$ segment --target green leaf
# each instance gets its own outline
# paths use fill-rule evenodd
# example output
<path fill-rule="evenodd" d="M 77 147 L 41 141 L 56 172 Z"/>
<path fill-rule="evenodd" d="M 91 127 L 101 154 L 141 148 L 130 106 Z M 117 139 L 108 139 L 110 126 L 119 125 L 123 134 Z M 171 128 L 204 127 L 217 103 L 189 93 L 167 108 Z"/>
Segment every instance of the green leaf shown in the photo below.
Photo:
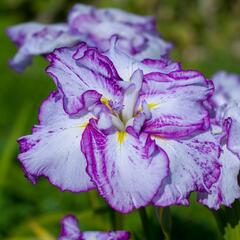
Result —
<path fill-rule="evenodd" d="M 7 140 L 1 156 L 0 159 L 0 190 L 3 185 L 4 185 L 7 178 L 8 172 L 9 169 L 11 164 L 11 160 L 13 159 L 17 146 L 16 140 L 23 132 L 25 125 L 26 125 L 29 114 L 31 108 L 30 105 L 26 105 L 21 109 L 19 114 Z"/>

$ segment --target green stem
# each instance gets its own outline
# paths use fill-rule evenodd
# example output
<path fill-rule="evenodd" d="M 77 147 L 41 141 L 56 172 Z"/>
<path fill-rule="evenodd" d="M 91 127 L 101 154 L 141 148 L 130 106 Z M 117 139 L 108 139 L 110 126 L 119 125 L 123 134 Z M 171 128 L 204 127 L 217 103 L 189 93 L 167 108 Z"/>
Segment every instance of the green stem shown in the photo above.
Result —
<path fill-rule="evenodd" d="M 115 212 L 115 225 L 117 230 L 122 230 L 123 228 L 123 215 L 120 213 L 116 211 Z"/>
<path fill-rule="evenodd" d="M 123 228 L 123 215 L 120 213 L 114 210 L 111 211 L 111 216 L 112 226 L 113 230 L 122 230 Z"/>
<path fill-rule="evenodd" d="M 89 200 L 91 204 L 91 208 L 95 211 L 99 209 L 99 205 L 98 198 L 96 190 L 92 190 L 88 192 L 88 194 Z"/>
<path fill-rule="evenodd" d="M 145 208 L 141 208 L 137 211 L 139 211 L 139 213 L 141 221 L 145 236 L 146 240 L 150 240 L 151 239 L 150 236 L 149 228 L 148 223 L 148 218 L 147 213 Z"/>
<path fill-rule="evenodd" d="M 170 210 L 170 207 L 160 208 L 155 207 L 155 212 L 157 216 L 158 221 L 161 227 L 162 233 L 164 235 L 164 239 L 166 240 L 170 240 L 171 238 L 171 228 L 172 222 Z"/>

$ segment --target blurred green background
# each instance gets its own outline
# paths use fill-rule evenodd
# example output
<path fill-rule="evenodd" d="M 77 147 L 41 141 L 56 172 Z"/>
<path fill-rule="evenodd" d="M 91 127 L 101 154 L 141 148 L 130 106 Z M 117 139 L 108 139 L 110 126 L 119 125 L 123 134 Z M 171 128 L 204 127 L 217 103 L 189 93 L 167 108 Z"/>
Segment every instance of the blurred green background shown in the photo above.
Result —
<path fill-rule="evenodd" d="M 22 22 L 35 20 L 43 22 L 51 22 L 64 21 L 68 11 L 74 3 L 80 2 L 102 7 L 116 7 L 136 13 L 156 16 L 159 30 L 165 39 L 174 43 L 175 47 L 172 53 L 172 58 L 182 62 L 184 68 L 198 69 L 209 77 L 216 71 L 221 69 L 240 73 L 240 1 L 234 0 L 97 0 L 82 1 L 65 0 L 0 0 L 0 7 L 0 119 L 0 239 L 39 239 L 48 240 L 55 239 L 59 232 L 59 220 L 65 213 L 75 213 L 78 217 L 83 230 L 108 230 L 122 225 L 124 229 L 132 231 L 134 239 L 144 239 L 139 217 L 137 211 L 122 217 L 123 223 L 119 222 L 119 215 L 110 210 L 104 202 L 98 198 L 96 192 L 76 194 L 60 191 L 55 187 L 49 184 L 46 179 L 41 179 L 37 185 L 33 185 L 27 181 L 16 158 L 18 151 L 16 140 L 21 135 L 30 133 L 32 124 L 37 123 L 37 111 L 42 100 L 48 95 L 49 91 L 55 88 L 50 78 L 45 74 L 44 69 L 48 64 L 40 57 L 34 58 L 34 63 L 22 74 L 18 74 L 11 70 L 7 63 L 16 51 L 15 47 L 6 36 L 5 31 L 6 27 Z M 173 216 L 172 229 L 172 239 L 180 240 L 197 239 L 213 240 L 219 238 L 216 224 L 212 213 L 206 208 L 196 203 L 193 196 L 191 207 L 183 207 L 175 206 L 170 208 Z M 149 206 L 148 211 L 150 216 L 149 223 L 152 227 L 152 231 L 158 231 L 158 226 L 153 216 L 153 209 Z"/>

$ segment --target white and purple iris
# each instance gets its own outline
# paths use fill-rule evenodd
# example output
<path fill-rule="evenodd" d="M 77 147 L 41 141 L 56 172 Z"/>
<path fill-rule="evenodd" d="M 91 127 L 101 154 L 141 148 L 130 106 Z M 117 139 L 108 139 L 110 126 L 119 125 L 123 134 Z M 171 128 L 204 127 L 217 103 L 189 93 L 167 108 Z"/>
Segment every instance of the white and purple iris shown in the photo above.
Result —
<path fill-rule="evenodd" d="M 67 215 L 62 219 L 61 224 L 61 230 L 60 235 L 57 240 L 126 240 L 130 239 L 130 233 L 125 231 L 112 231 L 108 232 L 90 231 L 86 231 L 82 232 L 79 228 L 78 226 L 78 222 L 77 218 L 73 215 Z"/>
<path fill-rule="evenodd" d="M 239 91 L 240 93 L 240 75 L 235 74 L 226 72 L 224 71 L 220 71 L 213 75 L 212 79 L 214 83 L 215 90 L 214 94 L 210 100 L 210 102 L 213 107 L 213 111 L 220 111 L 225 107 L 232 103 L 233 101 L 236 102 L 240 102 L 240 96 Z M 219 115 L 218 113 L 217 116 Z"/>
<path fill-rule="evenodd" d="M 70 46 L 72 46 L 78 42 L 84 41 L 89 45 L 97 48 L 102 51 L 108 50 L 110 46 L 110 40 L 113 35 L 117 34 L 119 37 L 119 44 L 122 50 L 140 60 L 147 58 L 158 58 L 167 54 L 171 48 L 172 45 L 164 41 L 159 35 L 156 30 L 155 19 L 152 17 L 139 16 L 115 9 L 97 9 L 91 6 L 81 4 L 77 4 L 71 10 L 68 17 L 68 23 L 54 24 L 44 24 L 32 22 L 21 24 L 8 28 L 7 32 L 9 36 L 19 49 L 14 58 L 10 61 L 10 65 L 17 71 L 22 72 L 32 61 L 32 57 L 35 55 L 44 55 L 51 52 L 56 48 Z"/>
<path fill-rule="evenodd" d="M 159 206 L 167 206 L 173 204 L 189 204 L 189 196 L 192 191 L 197 191 L 209 193 L 212 186 L 219 178 L 221 166 L 219 162 L 220 146 L 215 138 L 208 130 L 210 123 L 209 115 L 203 104 L 213 93 L 213 84 L 197 71 L 182 70 L 180 64 L 171 62 L 164 57 L 160 60 L 148 59 L 141 62 L 126 54 L 118 48 L 116 37 L 112 37 L 110 50 L 103 54 L 95 48 L 88 47 L 84 42 L 72 48 L 58 48 L 46 57 L 51 63 L 47 69 L 47 73 L 52 76 L 58 90 L 52 93 L 42 104 L 39 115 L 39 125 L 34 126 L 32 134 L 19 139 L 20 151 L 19 158 L 29 179 L 35 183 L 40 175 L 47 177 L 51 183 L 65 190 L 76 192 L 87 191 L 91 189 L 97 189 L 102 197 L 108 202 L 111 207 L 123 213 L 129 212 L 136 208 L 152 204 Z"/>
<path fill-rule="evenodd" d="M 230 206 L 236 199 L 240 199 L 239 175 L 240 169 L 240 108 L 239 103 L 240 77 L 236 74 L 232 74 L 222 71 L 215 74 L 213 77 L 215 88 L 215 92 L 209 102 L 211 107 L 212 114 L 212 132 L 221 145 L 221 151 L 220 162 L 222 166 L 220 178 L 216 183 L 212 185 L 210 194 L 204 193 L 199 194 L 199 201 L 211 208 L 219 209 L 221 205 Z"/>

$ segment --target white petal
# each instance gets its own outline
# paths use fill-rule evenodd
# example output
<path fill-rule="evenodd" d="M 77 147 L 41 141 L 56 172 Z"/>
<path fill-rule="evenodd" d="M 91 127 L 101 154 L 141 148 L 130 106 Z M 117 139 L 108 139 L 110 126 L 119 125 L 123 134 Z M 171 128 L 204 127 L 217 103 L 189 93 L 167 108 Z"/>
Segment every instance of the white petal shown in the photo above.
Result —
<path fill-rule="evenodd" d="M 44 176 L 48 178 L 51 183 L 61 188 L 61 190 L 67 190 L 76 192 L 88 190 L 94 188 L 94 184 L 90 181 L 90 177 L 86 174 L 86 160 L 80 149 L 80 143 L 83 131 L 87 124 L 91 114 L 86 115 L 80 118 L 70 118 L 64 111 L 62 107 L 62 99 L 60 95 L 56 93 L 52 93 L 48 99 L 43 104 L 40 113 L 40 124 L 34 127 L 32 135 L 25 136 L 19 139 L 20 148 L 21 152 L 18 157 L 24 168 L 25 172 L 29 179 L 35 183 L 39 176 Z"/>

